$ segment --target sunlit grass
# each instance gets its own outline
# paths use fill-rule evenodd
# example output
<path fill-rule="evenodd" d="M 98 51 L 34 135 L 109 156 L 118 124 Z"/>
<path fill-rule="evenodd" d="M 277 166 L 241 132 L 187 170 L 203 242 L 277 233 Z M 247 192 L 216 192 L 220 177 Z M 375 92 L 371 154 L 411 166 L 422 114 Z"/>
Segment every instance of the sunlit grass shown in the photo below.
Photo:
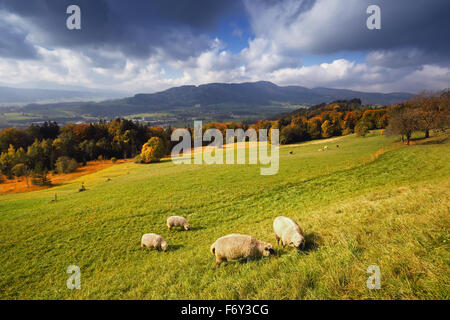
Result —
<path fill-rule="evenodd" d="M 424 144 L 418 142 L 409 148 L 376 133 L 366 138 L 348 136 L 337 140 L 280 147 L 280 170 L 276 176 L 261 176 L 258 165 L 175 165 L 168 161 L 153 165 L 120 164 L 49 190 L 0 197 L 0 298 L 5 299 L 101 299 L 105 298 L 148 299 L 449 299 L 449 231 L 450 143 L 441 137 Z M 287 215 L 297 220 L 307 235 L 307 250 L 301 254 L 287 248 L 279 251 L 275 258 L 230 263 L 215 270 L 215 260 L 208 248 L 218 237 L 230 233 L 245 233 L 275 244 L 271 221 L 278 215 Z M 170 245 L 169 252 L 143 251 L 139 246 L 141 234 L 150 232 L 161 234 Z M 73 291 L 66 289 L 67 267 L 73 264 L 80 266 L 82 274 L 82 289 Z M 168 215 L 181 215 L 187 217 L 192 227 L 192 231 L 168 231 L 165 222 Z M 368 265 L 379 265 L 382 275 L 381 290 L 367 290 L 366 285 Z M 77 193 L 82 181 L 87 188 L 87 192 Z M 327 152 L 317 152 L 324 144 L 330 146 Z M 51 202 L 57 192 L 59 202 Z"/>

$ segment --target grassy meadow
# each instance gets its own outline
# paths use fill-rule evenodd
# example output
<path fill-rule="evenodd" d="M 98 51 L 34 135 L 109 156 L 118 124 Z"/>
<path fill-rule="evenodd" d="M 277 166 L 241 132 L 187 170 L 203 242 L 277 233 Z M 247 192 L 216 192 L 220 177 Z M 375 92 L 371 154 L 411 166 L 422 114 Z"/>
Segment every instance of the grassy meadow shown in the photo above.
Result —
<path fill-rule="evenodd" d="M 449 201 L 450 185 L 450 142 L 446 134 L 407 146 L 376 131 L 364 139 L 353 135 L 336 139 L 280 147 L 280 172 L 273 176 L 261 176 L 259 165 L 175 165 L 169 161 L 148 165 L 124 163 L 76 179 L 54 188 L 35 192 L 0 196 L 0 299 L 450 299 Z M 230 233 L 244 233 L 276 245 L 272 227 L 272 220 L 281 214 L 296 220 L 305 232 L 307 241 L 305 251 L 299 254 L 292 248 L 279 249 L 275 257 L 246 261 L 233 261 L 216 269 L 209 247 L 217 238 Z M 151 232 L 161 234 L 169 244 L 168 252 L 142 250 L 139 245 L 142 234 Z M 171 215 L 181 215 L 187 217 L 192 227 L 190 231 L 167 231 L 166 218 Z M 81 290 L 68 290 L 66 269 L 69 265 L 78 265 L 81 269 Z M 367 290 L 367 267 L 375 264 L 381 269 L 381 290 Z M 82 181 L 88 190 L 78 194 Z M 329 151 L 317 152 L 324 145 L 329 145 Z M 50 202 L 57 193 L 58 202 Z"/>

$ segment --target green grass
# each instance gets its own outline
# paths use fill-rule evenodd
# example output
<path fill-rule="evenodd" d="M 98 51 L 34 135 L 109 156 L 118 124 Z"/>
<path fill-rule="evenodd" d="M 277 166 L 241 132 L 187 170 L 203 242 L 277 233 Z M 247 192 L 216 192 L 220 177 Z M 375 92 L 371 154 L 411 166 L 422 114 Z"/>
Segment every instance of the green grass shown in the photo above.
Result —
<path fill-rule="evenodd" d="M 247 165 L 177 166 L 168 161 L 152 165 L 120 164 L 49 190 L 0 197 L 0 298 L 5 299 L 312 299 L 449 299 L 450 280 L 449 267 L 450 262 L 449 233 L 450 142 L 442 136 L 409 147 L 400 145 L 376 133 L 366 138 L 347 136 L 334 141 L 311 142 L 294 146 L 285 146 L 280 149 L 280 170 L 276 176 L 261 176 L 259 167 Z M 280 250 L 276 257 L 243 262 L 235 261 L 216 270 L 215 259 L 209 252 L 210 245 L 219 237 L 229 233 L 244 233 L 275 244 L 272 228 L 272 220 L 281 214 L 296 219 L 306 234 L 307 248 L 301 255 L 288 248 Z M 149 232 L 159 233 L 167 240 L 171 248 L 168 252 L 146 251 L 140 249 L 140 236 Z M 164 223 L 169 215 L 182 215 L 187 217 L 192 227 L 191 232 L 168 231 Z M 81 290 L 67 290 L 65 269 L 73 263 L 81 268 Z M 381 268 L 381 290 L 366 289 L 367 269 L 372 264 Z M 76 193 L 83 180 L 88 192 Z M 317 152 L 325 144 L 331 148 L 326 152 Z M 386 152 L 375 158 L 375 153 L 383 147 Z M 50 202 L 56 192 L 59 200 L 56 204 Z"/>

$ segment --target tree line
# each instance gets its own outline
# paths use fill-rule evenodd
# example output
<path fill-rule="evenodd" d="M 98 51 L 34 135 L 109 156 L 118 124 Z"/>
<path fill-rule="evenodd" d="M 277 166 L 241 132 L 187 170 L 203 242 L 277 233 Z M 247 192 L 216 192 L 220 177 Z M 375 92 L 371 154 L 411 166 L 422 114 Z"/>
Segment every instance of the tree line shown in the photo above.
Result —
<path fill-rule="evenodd" d="M 154 127 L 124 119 L 117 119 L 109 122 L 104 121 L 88 124 L 70 124 L 60 127 L 56 122 L 46 122 L 42 125 L 32 125 L 25 129 L 17 129 L 13 128 L 5 129 L 0 132 L 0 170 L 6 178 L 21 177 L 32 177 L 32 182 L 36 184 L 48 184 L 47 175 L 50 172 L 66 173 L 75 170 L 78 163 L 84 165 L 89 161 L 101 159 L 125 159 L 134 157 L 139 154 L 142 147 L 151 137 L 158 137 L 166 149 L 170 149 L 171 128 L 165 129 L 158 127 Z"/>
<path fill-rule="evenodd" d="M 67 173 L 74 171 L 79 164 L 85 165 L 88 161 L 100 159 L 121 159 L 134 158 L 136 163 L 147 163 L 156 162 L 169 153 L 175 143 L 171 141 L 172 128 L 151 127 L 145 124 L 124 119 L 118 119 L 111 121 L 102 121 L 89 124 L 70 124 L 60 127 L 56 122 L 46 122 L 41 125 L 32 125 L 25 129 L 8 128 L 0 131 L 0 172 L 8 178 L 19 177 L 31 177 L 34 184 L 48 184 L 47 172 Z M 449 111 L 450 91 L 446 90 L 440 94 L 425 92 L 407 102 L 387 107 L 364 106 L 359 99 L 340 101 L 299 109 L 277 120 L 260 120 L 252 125 L 230 122 L 224 123 L 212 122 L 202 126 L 203 132 L 212 128 L 220 130 L 225 138 L 227 129 L 253 129 L 280 130 L 280 144 L 287 144 L 355 133 L 360 136 L 365 136 L 370 129 L 386 129 L 387 135 L 400 135 L 405 142 L 409 144 L 413 132 L 422 131 L 425 137 L 429 137 L 431 129 L 444 130 L 449 127 Z M 188 127 L 193 137 L 193 128 Z"/>

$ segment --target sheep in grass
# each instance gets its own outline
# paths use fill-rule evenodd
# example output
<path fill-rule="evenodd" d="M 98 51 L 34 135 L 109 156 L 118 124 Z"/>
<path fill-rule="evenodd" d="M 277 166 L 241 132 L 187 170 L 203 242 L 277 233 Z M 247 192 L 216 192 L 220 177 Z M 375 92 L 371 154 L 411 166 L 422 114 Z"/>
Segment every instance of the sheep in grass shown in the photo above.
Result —
<path fill-rule="evenodd" d="M 328 146 L 324 146 L 323 148 L 324 152 L 326 150 L 328 150 Z"/>
<path fill-rule="evenodd" d="M 303 235 L 303 231 L 301 229 L 295 221 L 291 219 L 286 217 L 281 216 L 274 219 L 273 226 L 277 243 L 277 247 L 278 249 L 280 239 L 284 248 L 287 245 L 291 246 L 299 250 L 304 248 L 305 244 L 305 239 Z"/>
<path fill-rule="evenodd" d="M 149 234 L 144 234 L 141 239 L 141 248 L 147 247 L 148 248 L 153 248 L 159 250 L 167 251 L 168 247 L 168 245 L 166 241 L 159 235 L 152 233 L 147 233 Z"/>
<path fill-rule="evenodd" d="M 249 258 L 274 255 L 275 253 L 271 244 L 256 239 L 248 235 L 236 234 L 229 234 L 218 239 L 211 245 L 210 250 L 212 254 L 216 256 L 216 267 L 219 267 L 222 262 L 230 260 L 245 259 Z"/>
<path fill-rule="evenodd" d="M 171 231 L 172 227 L 181 227 L 185 229 L 186 230 L 190 230 L 190 226 L 186 218 L 179 216 L 172 216 L 167 219 L 167 226 Z"/>

